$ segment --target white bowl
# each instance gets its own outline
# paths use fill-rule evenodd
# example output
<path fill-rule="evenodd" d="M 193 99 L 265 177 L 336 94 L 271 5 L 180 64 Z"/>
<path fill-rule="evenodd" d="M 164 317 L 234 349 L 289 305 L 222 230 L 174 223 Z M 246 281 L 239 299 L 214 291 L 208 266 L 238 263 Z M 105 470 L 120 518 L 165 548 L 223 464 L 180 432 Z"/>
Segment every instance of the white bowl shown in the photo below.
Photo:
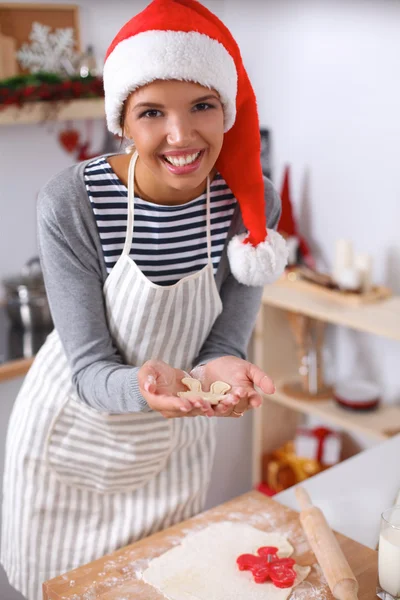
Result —
<path fill-rule="evenodd" d="M 357 410 L 369 410 L 378 406 L 380 401 L 380 388 L 374 383 L 363 380 L 347 380 L 336 384 L 334 388 L 334 397 L 337 403 L 341 406 Z"/>

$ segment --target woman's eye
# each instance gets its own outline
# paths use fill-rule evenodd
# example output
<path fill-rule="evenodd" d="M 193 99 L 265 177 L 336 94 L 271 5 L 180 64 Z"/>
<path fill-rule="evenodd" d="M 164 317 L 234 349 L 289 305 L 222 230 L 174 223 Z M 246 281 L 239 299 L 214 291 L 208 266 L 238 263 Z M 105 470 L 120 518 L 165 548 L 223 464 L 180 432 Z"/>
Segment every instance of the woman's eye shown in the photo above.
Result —
<path fill-rule="evenodd" d="M 214 108 L 214 105 L 207 103 L 199 103 L 194 106 L 194 110 L 197 111 L 205 111 Z"/>
<path fill-rule="evenodd" d="M 151 110 L 144 111 L 144 112 L 140 114 L 140 118 L 153 118 L 157 117 L 161 115 L 161 113 L 159 110 L 153 109 L 149 109 Z"/>

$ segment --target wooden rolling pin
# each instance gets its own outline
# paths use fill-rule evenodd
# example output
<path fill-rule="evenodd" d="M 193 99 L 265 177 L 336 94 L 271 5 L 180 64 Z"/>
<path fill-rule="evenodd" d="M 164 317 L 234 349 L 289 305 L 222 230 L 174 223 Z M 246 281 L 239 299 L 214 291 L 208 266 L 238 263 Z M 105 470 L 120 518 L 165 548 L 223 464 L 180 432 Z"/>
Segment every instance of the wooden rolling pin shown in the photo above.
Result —
<path fill-rule="evenodd" d="M 344 555 L 334 534 L 328 524 L 321 510 L 312 504 L 310 497 L 304 488 L 296 487 L 295 494 L 298 502 L 301 509 L 300 520 L 311 547 L 323 572 L 333 596 L 338 600 L 358 600 L 358 583 Z"/>

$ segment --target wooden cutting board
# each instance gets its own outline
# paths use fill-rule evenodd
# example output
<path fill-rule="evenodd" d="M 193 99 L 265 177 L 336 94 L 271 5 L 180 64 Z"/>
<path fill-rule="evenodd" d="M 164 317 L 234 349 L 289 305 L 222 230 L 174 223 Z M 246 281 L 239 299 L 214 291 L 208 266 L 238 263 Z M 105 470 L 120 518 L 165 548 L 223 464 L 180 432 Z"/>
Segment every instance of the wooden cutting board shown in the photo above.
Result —
<path fill-rule="evenodd" d="M 153 588 L 140 580 L 140 575 L 147 566 L 151 559 L 167 551 L 189 533 L 197 531 L 212 523 L 225 520 L 246 523 L 265 531 L 281 533 L 286 536 L 295 550 L 294 558 L 301 565 L 313 565 L 307 581 L 313 586 L 294 588 L 290 599 L 334 600 L 305 537 L 299 521 L 298 513 L 255 491 L 246 494 L 180 524 L 165 530 L 88 564 L 46 582 L 43 584 L 44 600 L 161 600 L 165 598 Z M 377 553 L 370 549 L 338 533 L 337 538 L 359 583 L 359 600 L 373 600 L 376 596 L 375 592 L 377 580 Z M 241 551 L 238 544 L 238 556 Z"/>

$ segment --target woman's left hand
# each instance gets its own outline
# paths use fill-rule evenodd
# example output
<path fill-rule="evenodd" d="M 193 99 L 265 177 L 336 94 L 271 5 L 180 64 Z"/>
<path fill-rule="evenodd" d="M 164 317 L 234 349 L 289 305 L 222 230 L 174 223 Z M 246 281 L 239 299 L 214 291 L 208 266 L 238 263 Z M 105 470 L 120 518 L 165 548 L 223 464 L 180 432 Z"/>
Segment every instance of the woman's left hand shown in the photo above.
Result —
<path fill-rule="evenodd" d="M 256 391 L 254 385 L 259 388 L 266 394 L 273 394 L 275 390 L 273 382 L 268 375 L 255 365 L 249 362 L 234 356 L 225 356 L 213 360 L 204 365 L 197 366 L 191 372 L 191 376 L 201 381 L 203 390 L 209 390 L 212 383 L 219 380 L 225 382 L 231 386 L 231 389 L 223 400 L 215 407 L 214 412 L 216 416 L 227 416 L 240 417 L 244 412 L 250 408 L 255 408 L 260 406 L 262 402 L 262 396 Z"/>

